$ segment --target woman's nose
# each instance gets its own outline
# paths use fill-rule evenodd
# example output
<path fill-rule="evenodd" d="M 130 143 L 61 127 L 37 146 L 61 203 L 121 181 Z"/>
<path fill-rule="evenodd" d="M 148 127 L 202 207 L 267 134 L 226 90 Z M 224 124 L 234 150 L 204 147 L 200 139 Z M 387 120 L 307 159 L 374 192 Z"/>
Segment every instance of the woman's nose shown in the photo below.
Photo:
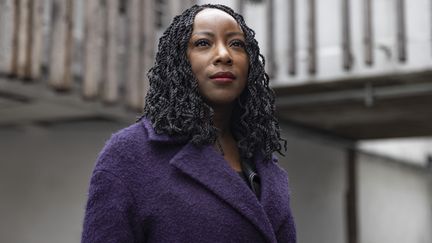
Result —
<path fill-rule="evenodd" d="M 227 46 L 223 44 L 220 44 L 216 46 L 215 51 L 215 57 L 214 64 L 226 64 L 231 65 L 232 63 L 232 57 Z"/>

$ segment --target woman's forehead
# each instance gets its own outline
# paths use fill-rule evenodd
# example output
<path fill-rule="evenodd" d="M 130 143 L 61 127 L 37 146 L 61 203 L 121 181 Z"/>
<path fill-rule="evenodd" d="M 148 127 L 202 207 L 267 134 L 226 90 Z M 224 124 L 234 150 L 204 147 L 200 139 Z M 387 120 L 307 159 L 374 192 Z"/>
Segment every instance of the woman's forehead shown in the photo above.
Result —
<path fill-rule="evenodd" d="M 236 20 L 229 14 L 222 10 L 217 9 L 213 8 L 206 8 L 196 14 L 194 21 L 194 28 L 198 27 L 215 26 L 216 26 L 224 22 L 224 23 L 231 22 L 232 27 L 237 29 L 242 32 L 240 26 Z"/>

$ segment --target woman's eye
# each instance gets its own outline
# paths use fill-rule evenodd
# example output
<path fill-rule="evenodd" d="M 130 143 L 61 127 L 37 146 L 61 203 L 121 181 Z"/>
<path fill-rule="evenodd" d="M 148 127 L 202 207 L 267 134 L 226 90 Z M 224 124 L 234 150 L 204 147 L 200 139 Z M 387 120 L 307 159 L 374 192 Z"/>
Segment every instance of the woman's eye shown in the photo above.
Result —
<path fill-rule="evenodd" d="M 245 43 L 243 41 L 239 40 L 235 40 L 231 42 L 231 46 L 243 48 L 245 47 Z"/>
<path fill-rule="evenodd" d="M 207 46 L 209 45 L 209 41 L 207 40 L 201 39 L 196 41 L 195 40 L 194 45 L 197 47 L 203 46 Z"/>

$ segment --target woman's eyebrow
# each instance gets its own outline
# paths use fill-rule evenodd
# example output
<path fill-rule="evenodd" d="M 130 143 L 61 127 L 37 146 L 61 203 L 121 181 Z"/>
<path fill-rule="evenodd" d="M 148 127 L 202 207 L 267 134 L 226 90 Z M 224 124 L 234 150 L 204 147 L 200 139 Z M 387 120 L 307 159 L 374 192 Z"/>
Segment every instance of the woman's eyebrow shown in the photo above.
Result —
<path fill-rule="evenodd" d="M 203 35 L 212 36 L 212 37 L 216 35 L 212 32 L 208 31 L 200 31 L 198 32 L 193 32 L 192 35 Z"/>
<path fill-rule="evenodd" d="M 193 32 L 192 35 L 205 35 L 213 37 L 216 35 L 212 32 L 208 31 L 200 31 L 198 32 Z M 228 37 L 239 36 L 244 37 L 244 33 L 242 32 L 234 31 L 236 32 L 229 32 L 225 34 Z"/>
<path fill-rule="evenodd" d="M 244 33 L 242 32 L 229 32 L 225 35 L 229 37 L 238 36 L 244 37 Z"/>

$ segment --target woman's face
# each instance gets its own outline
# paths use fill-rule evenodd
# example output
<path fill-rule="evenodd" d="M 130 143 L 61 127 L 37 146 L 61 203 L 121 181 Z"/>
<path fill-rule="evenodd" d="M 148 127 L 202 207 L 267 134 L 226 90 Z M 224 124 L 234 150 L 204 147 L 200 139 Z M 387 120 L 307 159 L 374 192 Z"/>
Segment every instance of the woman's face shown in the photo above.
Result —
<path fill-rule="evenodd" d="M 245 48 L 245 37 L 239 25 L 232 16 L 221 10 L 211 8 L 207 8 L 199 12 L 194 19 L 193 30 L 188 46 L 187 52 L 187 56 L 191 64 L 192 70 L 198 82 L 198 87 L 201 94 L 210 106 L 230 105 L 239 97 L 246 85 L 249 66 L 249 60 Z"/>

